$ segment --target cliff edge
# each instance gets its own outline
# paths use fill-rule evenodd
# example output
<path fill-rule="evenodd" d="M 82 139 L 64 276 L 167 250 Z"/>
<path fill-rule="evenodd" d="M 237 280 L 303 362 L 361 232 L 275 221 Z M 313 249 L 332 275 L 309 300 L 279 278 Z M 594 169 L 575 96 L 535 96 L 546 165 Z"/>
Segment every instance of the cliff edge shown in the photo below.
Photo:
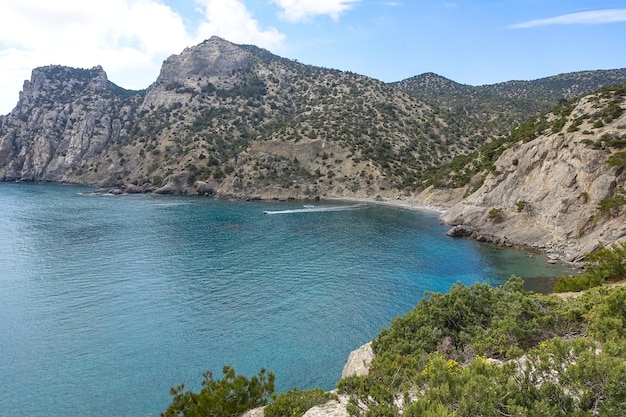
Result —
<path fill-rule="evenodd" d="M 623 209 L 626 174 L 626 153 L 620 150 L 626 147 L 626 123 L 625 104 L 626 86 L 603 90 L 577 100 L 559 113 L 549 113 L 536 125 L 544 127 L 537 137 L 510 144 L 497 160 L 493 171 L 485 178 L 484 183 L 478 190 L 445 212 L 440 218 L 452 226 L 450 235 L 468 236 L 478 239 L 507 245 L 518 244 L 536 248 L 556 255 L 565 260 L 575 262 L 600 245 L 606 245 L 626 238 L 626 213 Z"/>

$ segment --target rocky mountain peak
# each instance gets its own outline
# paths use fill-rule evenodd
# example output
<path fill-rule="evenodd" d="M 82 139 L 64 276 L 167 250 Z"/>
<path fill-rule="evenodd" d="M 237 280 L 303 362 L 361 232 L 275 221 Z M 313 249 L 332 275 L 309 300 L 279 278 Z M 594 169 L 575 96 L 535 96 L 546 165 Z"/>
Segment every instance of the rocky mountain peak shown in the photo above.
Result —
<path fill-rule="evenodd" d="M 248 67 L 250 63 L 250 53 L 239 46 L 215 36 L 197 45 L 184 49 L 182 53 L 170 56 L 163 64 L 157 83 L 164 86 L 173 85 L 184 85 L 190 80 L 197 81 L 201 79 L 218 85 L 221 78 L 230 76 L 235 71 Z"/>
<path fill-rule="evenodd" d="M 23 86 L 17 107 L 20 108 L 27 108 L 35 105 L 39 105 L 48 100 L 55 101 L 63 101 L 68 97 L 80 92 L 98 93 L 106 90 L 108 85 L 108 79 L 106 74 L 102 67 L 98 66 L 88 69 L 74 68 L 55 65 L 35 68 L 32 72 L 30 81 L 26 80 Z"/>

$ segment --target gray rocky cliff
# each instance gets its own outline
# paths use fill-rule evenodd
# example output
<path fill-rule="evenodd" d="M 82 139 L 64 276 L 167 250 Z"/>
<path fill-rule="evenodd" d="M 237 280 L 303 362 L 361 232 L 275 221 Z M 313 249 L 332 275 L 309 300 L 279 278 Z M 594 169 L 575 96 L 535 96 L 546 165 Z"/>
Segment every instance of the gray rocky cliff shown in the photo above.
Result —
<path fill-rule="evenodd" d="M 31 80 L 25 82 L 17 106 L 9 115 L 3 117 L 0 127 L 0 179 L 9 180 L 65 181 L 76 171 L 86 168 L 87 163 L 102 152 L 104 148 L 123 139 L 126 134 L 126 125 L 133 112 L 133 101 L 125 96 L 116 95 L 118 88 L 108 82 L 105 72 L 99 67 L 88 69 L 76 69 L 58 66 L 50 66 L 33 69 Z"/>
<path fill-rule="evenodd" d="M 578 260 L 601 244 L 608 244 L 626 238 L 625 211 L 617 207 L 610 210 L 600 210 L 599 204 L 612 198 L 625 186 L 626 176 L 624 167 L 608 165 L 607 160 L 616 151 L 608 146 L 593 145 L 602 143 L 602 138 L 624 138 L 626 134 L 626 114 L 606 124 L 594 122 L 593 115 L 599 105 L 598 96 L 592 95 L 579 101 L 568 123 L 558 132 L 543 135 L 527 143 L 519 143 L 506 150 L 497 161 L 495 169 L 477 191 L 445 212 L 441 218 L 453 227 L 450 234 L 505 244 L 520 244 L 551 252 L 569 261 Z M 621 99 L 621 106 L 626 107 Z"/>
<path fill-rule="evenodd" d="M 184 49 L 182 53 L 171 56 L 164 61 L 159 75 L 155 83 L 148 90 L 142 107 L 159 106 L 167 106 L 180 101 L 180 92 L 199 93 L 203 91 L 209 91 L 216 88 L 227 89 L 232 87 L 236 79 L 232 76 L 235 71 L 242 70 L 250 67 L 251 55 L 248 51 L 236 45 L 217 37 L 213 37 L 196 46 Z"/>
<path fill-rule="evenodd" d="M 375 355 L 372 348 L 372 343 L 370 342 L 351 352 L 346 363 L 343 368 L 341 377 L 344 378 L 351 376 L 364 376 L 369 374 L 369 369 L 372 361 Z"/>

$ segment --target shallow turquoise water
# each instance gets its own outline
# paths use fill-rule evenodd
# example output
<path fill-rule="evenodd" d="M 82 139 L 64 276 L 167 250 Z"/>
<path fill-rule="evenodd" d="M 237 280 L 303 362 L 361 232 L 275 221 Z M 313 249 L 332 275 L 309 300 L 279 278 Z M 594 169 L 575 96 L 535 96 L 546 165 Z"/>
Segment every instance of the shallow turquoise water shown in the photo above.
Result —
<path fill-rule="evenodd" d="M 276 372 L 278 389 L 319 387 L 332 389 L 351 350 L 372 339 L 394 317 L 408 312 L 426 291 L 446 291 L 457 281 L 468 284 L 478 281 L 500 284 L 513 273 L 523 276 L 531 289 L 546 289 L 549 278 L 569 271 L 565 268 L 546 264 L 543 257 L 446 236 L 447 227 L 433 215 L 380 206 L 318 203 L 312 209 L 300 203 L 230 202 L 191 197 L 115 196 L 83 193 L 91 189 L 72 186 L 0 183 L 0 415 L 57 416 L 134 416 L 157 415 L 169 404 L 169 387 L 183 383 L 196 388 L 205 369 L 220 370 L 225 363 L 250 376 L 263 367 Z"/>

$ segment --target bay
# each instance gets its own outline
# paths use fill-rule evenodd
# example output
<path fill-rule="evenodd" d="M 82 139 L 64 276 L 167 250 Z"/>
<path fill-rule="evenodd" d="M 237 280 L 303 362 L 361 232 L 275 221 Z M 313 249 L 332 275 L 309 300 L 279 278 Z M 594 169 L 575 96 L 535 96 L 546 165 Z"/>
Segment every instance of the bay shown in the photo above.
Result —
<path fill-rule="evenodd" d="M 275 373 L 279 392 L 293 387 L 333 389 L 349 352 L 373 338 L 397 316 L 408 312 L 427 291 L 447 291 L 456 282 L 502 284 L 512 273 L 524 277 L 529 290 L 547 291 L 554 277 L 570 272 L 566 266 L 548 264 L 543 256 L 445 236 L 447 229 L 434 215 L 383 206 L 332 202 L 304 206 L 302 202 L 229 202 L 204 198 L 140 195 L 110 196 L 86 187 L 40 184 L 0 184 L 0 415 L 49 416 L 134 416 L 159 415 L 169 404 L 169 388 L 183 383 L 197 390 L 203 370 L 213 370 L 219 377 L 222 365 L 231 365 L 239 372 L 250 376 L 263 367 Z"/>

